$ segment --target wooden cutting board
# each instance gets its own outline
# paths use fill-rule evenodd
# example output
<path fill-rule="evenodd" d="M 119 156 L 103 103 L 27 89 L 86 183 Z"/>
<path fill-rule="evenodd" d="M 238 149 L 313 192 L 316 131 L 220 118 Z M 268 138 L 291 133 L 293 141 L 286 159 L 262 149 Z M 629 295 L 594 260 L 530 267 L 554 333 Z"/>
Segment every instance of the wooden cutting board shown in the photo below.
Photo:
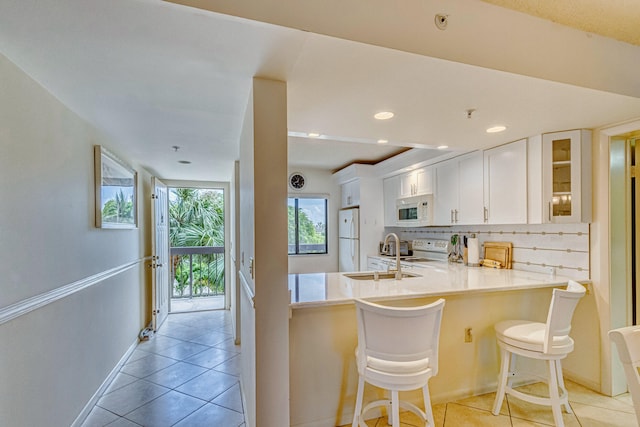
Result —
<path fill-rule="evenodd" d="M 504 269 L 512 269 L 512 260 L 513 244 L 510 242 L 484 242 L 484 259 L 489 259 L 494 260 L 500 262 Z"/>

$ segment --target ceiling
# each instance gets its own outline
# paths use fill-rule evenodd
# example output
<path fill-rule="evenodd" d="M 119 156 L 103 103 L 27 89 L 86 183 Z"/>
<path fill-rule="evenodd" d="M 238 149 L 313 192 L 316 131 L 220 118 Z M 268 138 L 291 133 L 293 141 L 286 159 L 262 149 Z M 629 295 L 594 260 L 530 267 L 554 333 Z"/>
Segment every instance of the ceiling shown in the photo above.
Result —
<path fill-rule="evenodd" d="M 257 75 L 287 81 L 290 165 L 336 170 L 354 160 L 374 162 L 408 148 L 426 148 L 436 155 L 436 146 L 446 145 L 454 152 L 490 147 L 542 132 L 586 127 L 591 128 L 640 116 L 640 99 L 423 56 L 190 8 L 154 0 L 3 0 L 0 4 L 0 52 L 114 142 L 112 148 L 161 178 L 225 182 L 231 178 L 233 160 L 238 159 L 238 141 L 253 77 Z M 391 109 L 397 116 L 385 122 L 373 119 L 374 112 Z M 507 124 L 506 132 L 488 135 L 484 129 L 495 124 Z M 494 1 L 505 7 L 524 7 L 526 2 Z M 320 133 L 319 138 L 307 138 L 309 132 Z"/>
<path fill-rule="evenodd" d="M 482 0 L 489 3 L 531 15 L 587 32 L 596 34 L 635 45 L 640 46 L 640 2 L 627 0 L 540 0 L 536 1 L 526 0 Z"/>

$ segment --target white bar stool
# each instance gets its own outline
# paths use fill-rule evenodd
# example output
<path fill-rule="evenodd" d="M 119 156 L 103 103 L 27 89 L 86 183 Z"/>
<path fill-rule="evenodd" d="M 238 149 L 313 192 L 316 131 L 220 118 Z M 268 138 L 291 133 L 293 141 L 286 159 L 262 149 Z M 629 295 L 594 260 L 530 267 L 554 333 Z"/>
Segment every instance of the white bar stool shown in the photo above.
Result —
<path fill-rule="evenodd" d="M 562 405 L 568 413 L 572 413 L 568 400 L 568 394 L 564 383 L 561 364 L 561 360 L 574 350 L 574 341 L 569 337 L 572 316 L 579 300 L 585 295 L 586 291 L 582 285 L 574 281 L 569 281 L 566 291 L 554 288 L 546 323 L 523 320 L 510 320 L 499 322 L 495 326 L 497 341 L 501 351 L 501 367 L 498 383 L 498 388 L 492 412 L 494 415 L 498 415 L 506 393 L 519 399 L 536 404 L 551 406 L 556 426 L 563 427 L 562 410 Z M 548 375 L 549 398 L 529 395 L 512 388 L 512 382 L 515 375 L 515 356 L 544 360 L 548 362 Z"/>
<path fill-rule="evenodd" d="M 635 411 L 638 424 L 640 425 L 640 374 L 638 370 L 640 367 L 640 326 L 629 326 L 609 331 L 609 337 L 616 345 L 619 357 L 623 365 L 629 391 L 631 395 Z"/>
<path fill-rule="evenodd" d="M 434 423 L 428 387 L 428 380 L 438 372 L 438 346 L 444 298 L 431 304 L 417 307 L 392 307 L 356 300 L 358 335 L 358 346 L 356 350 L 356 358 L 359 377 L 357 396 L 352 427 L 365 427 L 364 414 L 371 408 L 382 405 L 387 406 L 389 422 L 393 427 L 400 427 L 399 407 L 409 410 L 433 427 Z M 391 399 L 377 400 L 369 403 L 363 408 L 363 398 L 365 382 L 390 391 Z M 399 400 L 399 392 L 419 389 L 423 390 L 424 412 L 414 404 Z"/>

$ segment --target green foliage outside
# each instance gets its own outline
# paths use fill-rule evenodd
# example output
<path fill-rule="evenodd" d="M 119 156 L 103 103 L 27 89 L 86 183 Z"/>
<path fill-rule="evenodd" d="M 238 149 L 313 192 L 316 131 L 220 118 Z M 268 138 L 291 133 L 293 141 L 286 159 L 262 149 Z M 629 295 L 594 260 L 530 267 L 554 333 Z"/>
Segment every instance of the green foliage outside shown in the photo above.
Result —
<path fill-rule="evenodd" d="M 325 243 L 325 228 L 323 224 L 314 224 L 304 209 L 298 209 L 298 229 L 299 243 L 300 245 L 323 244 Z M 288 204 L 288 245 L 295 245 L 296 240 L 295 207 Z"/>
<path fill-rule="evenodd" d="M 214 246 L 224 246 L 224 201 L 222 191 L 185 188 L 170 189 L 169 213 L 170 227 L 169 239 L 171 247 Z M 224 294 L 224 253 L 219 254 L 192 254 L 193 285 L 192 292 L 193 296 L 201 295 Z M 182 295 L 188 290 L 190 270 L 189 255 L 172 256 L 174 276 L 174 294 Z"/>
<path fill-rule="evenodd" d="M 115 193 L 115 199 L 110 199 L 104 203 L 102 210 L 102 221 L 106 223 L 134 223 L 133 212 L 133 204 L 132 200 L 126 198 L 122 190 Z"/>

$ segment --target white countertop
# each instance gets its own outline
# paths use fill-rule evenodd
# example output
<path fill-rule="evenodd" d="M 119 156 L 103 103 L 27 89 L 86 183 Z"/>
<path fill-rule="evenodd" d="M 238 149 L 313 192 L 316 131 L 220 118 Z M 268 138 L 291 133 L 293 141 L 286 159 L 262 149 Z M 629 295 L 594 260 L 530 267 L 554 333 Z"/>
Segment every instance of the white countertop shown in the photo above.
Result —
<path fill-rule="evenodd" d="M 508 291 L 526 289 L 563 286 L 567 284 L 569 278 L 565 277 L 517 270 L 494 269 L 481 267 L 467 267 L 461 264 L 442 262 L 420 263 L 420 268 L 414 268 L 406 271 L 422 277 L 377 280 L 357 280 L 348 278 L 342 273 L 323 273 L 289 274 L 288 284 L 291 295 L 291 308 L 300 308 L 352 303 L 355 298 L 364 298 L 372 300 L 395 299 L 480 292 Z"/>

